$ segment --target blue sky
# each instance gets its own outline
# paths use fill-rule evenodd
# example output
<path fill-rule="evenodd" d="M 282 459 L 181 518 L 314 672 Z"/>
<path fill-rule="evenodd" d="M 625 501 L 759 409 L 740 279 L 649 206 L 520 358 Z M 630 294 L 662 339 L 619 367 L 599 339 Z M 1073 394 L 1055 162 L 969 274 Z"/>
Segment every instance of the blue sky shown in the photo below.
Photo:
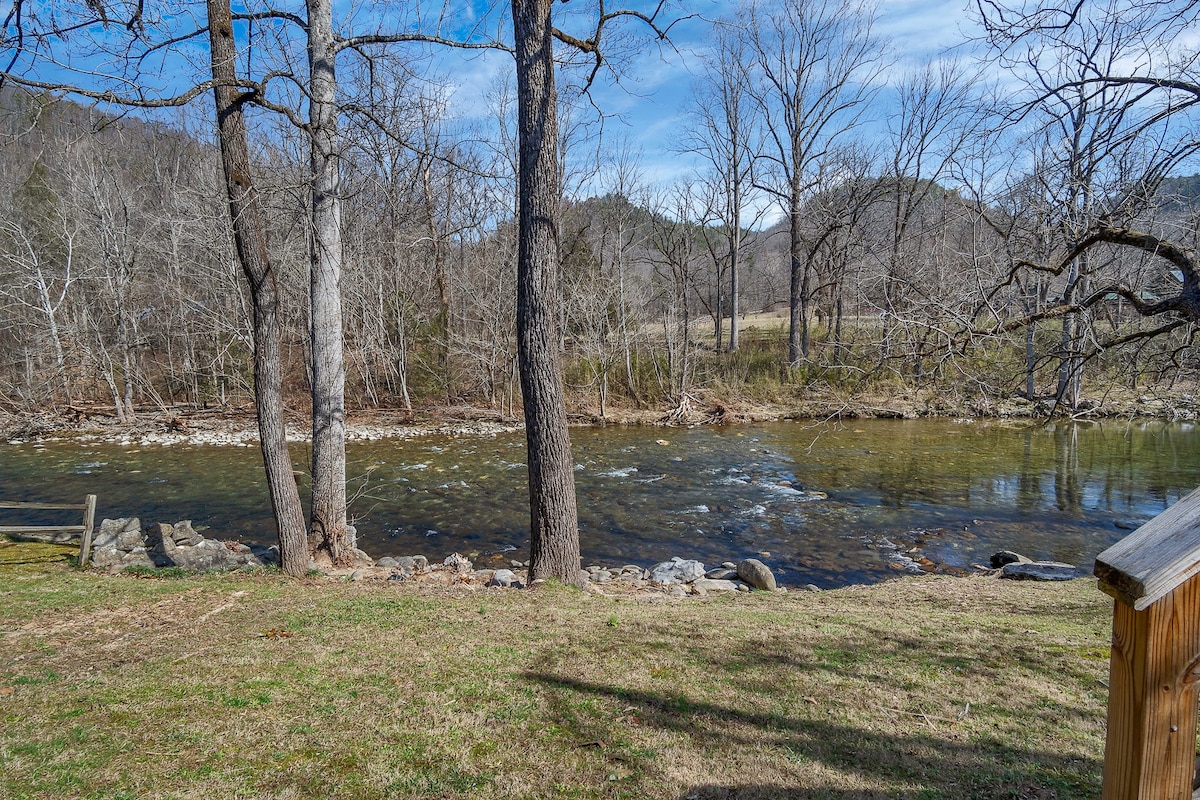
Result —
<path fill-rule="evenodd" d="M 686 175 L 692 165 L 690 158 L 677 152 L 678 133 L 687 123 L 686 103 L 694 85 L 697 56 L 707 48 L 710 28 L 706 20 L 728 16 L 734 4 L 723 0 L 703 0 L 688 5 L 688 11 L 700 15 L 677 25 L 670 30 L 674 48 L 645 45 L 640 52 L 621 64 L 621 84 L 602 76 L 591 93 L 605 116 L 604 131 L 610 145 L 623 139 L 638 155 L 643 178 L 661 188 Z M 889 79 L 951 53 L 969 54 L 963 43 L 978 33 L 966 11 L 966 0 L 882 0 L 875 33 L 891 43 L 893 66 L 886 72 Z M 451 105 L 467 118 L 486 115 L 484 98 L 498 81 L 511 74 L 512 62 L 508 55 L 496 53 L 463 60 L 448 55 L 441 64 L 455 88 Z M 604 191 L 605 181 L 602 175 L 585 188 L 589 191 Z M 887 91 L 880 94 L 880 102 L 887 103 Z"/>
<path fill-rule="evenodd" d="M 678 14 L 697 15 L 671 28 L 672 47 L 657 47 L 651 42 L 624 54 L 619 65 L 623 77 L 619 86 L 603 73 L 591 92 L 596 104 L 607 117 L 603 127 L 609 144 L 622 139 L 638 154 L 644 179 L 663 186 L 686 174 L 691 162 L 676 151 L 678 135 L 686 122 L 686 101 L 693 87 L 697 56 L 707 48 L 708 20 L 732 16 L 736 5 L 732 0 L 687 0 Z M 936 59 L 974 34 L 965 8 L 967 0 L 881 0 L 876 34 L 891 41 L 893 67 L 887 73 L 897 77 L 907 69 Z M 450 105 L 465 122 L 483 122 L 489 113 L 485 99 L 500 81 L 512 78 L 512 56 L 499 52 L 459 54 L 444 51 L 437 57 L 438 69 L 454 87 Z M 444 16 L 442 31 L 459 37 L 482 20 L 485 29 L 494 30 L 506 14 L 507 2 L 485 4 L 476 0 L 451 0 L 455 12 Z M 203 41 L 197 41 L 187 56 L 167 68 L 160 81 L 164 88 L 202 78 L 208 65 Z M 346 0 L 338 0 L 338 12 L 353 15 L 355 27 L 360 31 L 377 24 L 391 29 L 404 24 L 393 15 L 381 16 L 372 5 Z M 576 0 L 571 4 L 555 3 L 558 24 L 578 35 L 587 36 L 587 23 L 595 6 L 587 0 Z M 202 22 L 194 17 L 198 6 L 185 0 L 177 0 L 179 13 L 173 20 L 192 28 Z M 629 0 L 637 7 L 653 8 L 653 0 Z M 423 11 L 433 5 L 386 6 Z M 644 27 L 632 22 L 630 32 L 646 34 Z M 171 1 L 155 5 L 156 10 L 171 9 Z M 571 13 L 579 14 L 577 20 L 562 16 Z M 886 91 L 879 101 L 886 103 Z"/>

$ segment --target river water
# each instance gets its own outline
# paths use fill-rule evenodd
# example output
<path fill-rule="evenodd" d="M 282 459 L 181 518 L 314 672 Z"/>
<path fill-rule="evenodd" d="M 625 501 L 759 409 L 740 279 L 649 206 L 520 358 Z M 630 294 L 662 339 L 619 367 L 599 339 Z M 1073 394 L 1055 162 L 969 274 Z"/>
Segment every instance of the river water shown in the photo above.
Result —
<path fill-rule="evenodd" d="M 1193 423 L 1125 422 L 1028 424 L 939 420 L 873 420 L 823 424 L 796 422 L 737 427 L 656 428 L 614 427 L 573 429 L 584 564 L 650 564 L 677 555 L 711 564 L 753 556 L 768 562 L 785 585 L 812 583 L 825 587 L 876 581 L 910 569 L 967 570 L 999 548 L 1076 564 L 1088 572 L 1098 552 L 1200 485 L 1200 432 Z M 352 443 L 348 451 L 353 516 L 363 549 L 375 557 L 421 553 L 438 560 L 456 550 L 493 565 L 527 557 L 528 521 L 523 434 L 439 437 Z M 79 503 L 88 491 L 99 495 L 98 517 L 140 516 L 144 522 L 190 519 L 209 536 L 267 543 L 273 540 L 268 503 L 257 448 L 198 446 L 124 448 L 109 444 L 53 442 L 0 446 L 0 499 Z M 308 455 L 299 448 L 293 452 L 299 469 Z"/>

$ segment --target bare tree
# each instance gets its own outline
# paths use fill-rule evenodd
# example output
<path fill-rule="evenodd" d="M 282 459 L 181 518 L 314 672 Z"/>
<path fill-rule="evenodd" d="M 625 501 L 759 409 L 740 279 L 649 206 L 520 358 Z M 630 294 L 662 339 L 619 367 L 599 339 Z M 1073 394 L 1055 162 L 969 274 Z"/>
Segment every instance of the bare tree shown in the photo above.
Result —
<path fill-rule="evenodd" d="M 766 167 L 755 181 L 775 198 L 790 222 L 789 363 L 796 364 L 809 356 L 813 274 L 805 255 L 801 218 L 805 198 L 821 175 L 824 162 L 831 149 L 861 123 L 869 107 L 876 80 L 886 65 L 884 43 L 873 32 L 874 9 L 855 0 L 780 0 L 776 6 L 749 8 L 749 45 L 756 63 L 757 79 L 752 82 L 752 97 L 766 124 L 763 158 Z"/>
<path fill-rule="evenodd" d="M 280 311 L 279 291 L 268 253 L 252 172 L 243 111 L 248 96 L 240 92 L 235 68 L 237 51 L 234 41 L 229 0 L 208 0 L 207 6 L 216 117 L 234 239 L 252 299 L 254 331 L 254 382 L 260 443 L 279 542 L 282 568 L 289 575 L 301 577 L 309 568 L 310 552 L 299 494 L 287 447 L 282 386 Z"/>
<path fill-rule="evenodd" d="M 710 204 L 724 243 L 724 267 L 728 270 L 730 318 L 728 348 L 732 352 L 739 348 L 740 276 L 740 259 L 745 226 L 743 221 L 753 188 L 753 171 L 762 106 L 752 103 L 746 80 L 753 70 L 752 56 L 747 45 L 745 32 L 735 29 L 732 21 L 717 23 L 712 49 L 703 60 L 704 75 L 696 81 L 697 91 L 692 96 L 690 116 L 694 127 L 685 137 L 684 148 L 698 155 L 711 171 L 714 201 Z M 717 350 L 721 348 L 722 332 L 721 265 L 718 261 L 714 321 Z"/>
<path fill-rule="evenodd" d="M 1069 405 L 1078 398 L 1078 373 L 1083 362 L 1106 349 L 1194 327 L 1200 319 L 1200 269 L 1192 236 L 1193 226 L 1174 226 L 1155 213 L 1161 202 L 1157 192 L 1165 177 L 1186 164 L 1194 164 L 1200 145 L 1193 132 L 1200 98 L 1200 53 L 1188 37 L 1195 4 L 1148 0 L 1125 3 L 1044 3 L 1033 6 L 981 1 L 976 7 L 999 61 L 1030 86 L 1026 102 L 1010 111 L 1011 120 L 1036 122 L 1059 154 L 1044 182 L 1062 211 L 1050 252 L 1032 252 L 1015 260 L 1006 284 L 1019 273 L 1036 272 L 1059 282 L 1057 291 L 1041 309 L 1004 322 L 996 328 L 1010 330 L 1046 319 L 1063 319 L 1059 397 Z M 1142 323 L 1101 338 L 1086 323 L 1090 315 L 1110 302 L 1117 297 L 1144 318 Z M 1122 271 L 1120 254 L 1145 254 L 1161 266 L 1157 271 Z"/>

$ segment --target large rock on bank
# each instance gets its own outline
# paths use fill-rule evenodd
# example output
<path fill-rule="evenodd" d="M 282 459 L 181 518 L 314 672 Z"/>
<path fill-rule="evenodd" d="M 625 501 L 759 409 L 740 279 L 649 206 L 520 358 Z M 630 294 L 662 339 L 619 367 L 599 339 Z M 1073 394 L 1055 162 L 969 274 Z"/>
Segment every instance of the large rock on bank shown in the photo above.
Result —
<path fill-rule="evenodd" d="M 1076 567 L 1070 564 L 1058 562 L 1012 562 L 1003 566 L 999 577 L 1018 580 L 1057 581 L 1071 580 L 1078 577 L 1079 573 Z"/>
<path fill-rule="evenodd" d="M 744 582 L 757 589 L 769 591 L 774 591 L 777 587 L 776 579 L 772 572 L 764 563 L 757 559 L 746 559 L 737 564 L 737 576 Z"/>
<path fill-rule="evenodd" d="M 247 567 L 277 566 L 279 562 L 278 550 L 274 547 L 250 546 L 232 541 L 222 541 L 206 538 L 194 529 L 190 521 L 183 521 L 172 524 L 157 523 L 144 530 L 139 518 L 123 518 L 115 520 L 103 519 L 93 541 L 92 566 L 117 570 L 132 567 L 177 567 L 189 570 L 229 570 Z"/>

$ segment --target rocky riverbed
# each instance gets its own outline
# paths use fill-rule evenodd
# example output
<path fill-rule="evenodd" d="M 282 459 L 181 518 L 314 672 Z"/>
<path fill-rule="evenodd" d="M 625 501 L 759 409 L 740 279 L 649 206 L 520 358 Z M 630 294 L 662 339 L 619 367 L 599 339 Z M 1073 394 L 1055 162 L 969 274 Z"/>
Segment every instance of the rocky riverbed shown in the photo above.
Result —
<path fill-rule="evenodd" d="M 194 529 L 190 521 L 143 526 L 138 518 L 104 519 L 93 541 L 90 566 L 116 574 L 128 570 L 170 568 L 199 571 L 278 567 L 278 549 L 206 538 Z M 630 563 L 619 567 L 590 565 L 580 571 L 580 582 L 596 591 L 651 592 L 678 599 L 714 594 L 759 591 L 786 592 L 770 568 L 759 559 L 730 560 L 711 568 L 697 560 L 676 557 L 647 567 Z M 528 562 L 510 560 L 507 566 L 479 567 L 462 554 L 453 553 L 437 563 L 422 555 L 382 557 L 376 561 L 360 550 L 355 550 L 356 562 L 352 567 L 318 569 L 313 563 L 313 573 L 333 580 L 397 582 L 411 582 L 472 590 L 496 588 L 513 589 L 528 586 Z M 1022 555 L 1003 550 L 992 557 L 990 570 L 999 577 L 1032 580 L 1064 580 L 1079 576 L 1072 565 L 1033 561 Z M 799 588 L 809 591 L 821 591 L 811 583 Z"/>
<path fill-rule="evenodd" d="M 787 405 L 749 403 L 703 395 L 675 408 L 613 408 L 602 418 L 583 409 L 569 415 L 574 425 L 630 424 L 637 425 L 726 425 L 798 419 L 915 419 L 924 417 L 1018 419 L 1050 418 L 1057 412 L 1048 402 L 1017 397 L 975 401 L 966 405 L 934 392 L 907 390 L 883 397 L 824 398 L 815 390 Z M 107 406 L 76 406 L 54 411 L 0 412 L 0 439 L 13 443 L 64 438 L 117 443 L 130 446 L 179 445 L 256 446 L 258 438 L 253 406 L 247 404 L 208 409 L 181 406 L 140 410 L 133 420 L 119 421 Z M 413 437 L 428 434 L 492 434 L 523 429 L 521 416 L 470 406 L 452 406 L 414 412 L 397 409 L 368 409 L 347 411 L 347 439 L 355 441 Z M 1181 384 L 1136 394 L 1120 387 L 1107 387 L 1102 399 L 1084 401 L 1071 418 L 1154 418 L 1185 421 L 1200 418 L 1200 395 L 1191 384 Z M 288 421 L 288 441 L 302 442 L 311 440 L 310 420 L 293 414 Z"/>
<path fill-rule="evenodd" d="M 177 568 L 191 571 L 278 567 L 279 549 L 206 538 L 194 529 L 190 521 L 144 525 L 138 518 L 103 519 L 92 543 L 91 566 L 116 573 L 131 569 Z M 646 568 L 632 564 L 616 568 L 591 565 L 580 572 L 581 583 L 600 585 L 608 584 L 634 590 L 660 590 L 671 596 L 704 595 L 710 592 L 780 591 L 773 572 L 758 559 L 746 559 L 710 569 L 700 562 L 677 557 Z M 424 555 L 372 558 L 360 550 L 355 550 L 356 563 L 352 567 L 319 569 L 314 562 L 312 571 L 337 579 L 427 583 L 481 587 L 522 588 L 528 584 L 528 562 L 513 560 L 505 567 L 477 567 L 469 558 L 455 552 L 440 562 L 432 562 Z"/>

